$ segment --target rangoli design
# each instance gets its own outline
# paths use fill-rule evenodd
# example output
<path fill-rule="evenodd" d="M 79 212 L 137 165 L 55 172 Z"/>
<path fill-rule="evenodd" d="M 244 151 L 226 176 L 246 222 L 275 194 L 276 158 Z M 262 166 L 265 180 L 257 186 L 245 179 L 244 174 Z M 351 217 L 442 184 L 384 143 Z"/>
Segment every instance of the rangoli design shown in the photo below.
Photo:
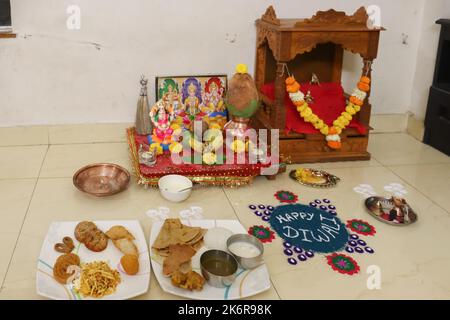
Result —
<path fill-rule="evenodd" d="M 349 240 L 345 249 L 346 252 L 352 254 L 356 253 L 358 254 L 362 254 L 366 253 L 371 254 L 375 253 L 375 252 L 372 248 L 367 245 L 366 241 L 360 239 L 358 235 L 354 234 L 350 235 Z"/>
<path fill-rule="evenodd" d="M 262 226 L 254 226 L 249 228 L 248 233 L 249 234 L 257 238 L 258 239 L 263 243 L 271 243 L 275 238 L 275 234 L 270 228 Z"/>
<path fill-rule="evenodd" d="M 282 203 L 288 203 L 292 204 L 297 202 L 298 200 L 298 196 L 292 192 L 288 191 L 282 191 L 279 191 L 274 194 L 275 198 L 281 202 Z"/>
<path fill-rule="evenodd" d="M 146 212 L 146 215 L 150 218 L 155 221 L 163 221 L 168 218 L 169 218 L 170 209 L 166 207 L 159 207 L 156 209 L 151 209 Z"/>
<path fill-rule="evenodd" d="M 275 209 L 275 207 L 270 205 L 265 205 L 259 204 L 261 205 L 249 205 L 249 208 L 256 216 L 261 218 L 263 222 L 268 222 L 272 213 Z"/>
<path fill-rule="evenodd" d="M 326 211 L 334 216 L 337 216 L 336 208 L 332 203 L 331 205 L 331 201 L 327 199 L 319 200 L 321 199 L 317 199 L 315 200 L 309 204 L 311 207 L 320 209 L 321 210 Z"/>
<path fill-rule="evenodd" d="M 398 183 L 391 183 L 385 186 L 384 185 L 384 190 L 388 192 L 393 194 L 398 197 L 404 197 L 408 192 L 402 184 Z"/>
<path fill-rule="evenodd" d="M 182 219 L 191 220 L 199 220 L 204 219 L 202 213 L 204 212 L 203 211 L 202 207 L 194 206 L 193 206 L 188 209 L 183 210 L 179 212 L 179 214 Z"/>
<path fill-rule="evenodd" d="M 283 245 L 284 249 L 283 253 L 288 257 L 287 262 L 292 265 L 296 265 L 300 262 L 305 262 L 309 259 L 313 258 L 315 255 L 313 251 L 307 251 L 295 246 L 288 242 L 284 242 Z"/>
<path fill-rule="evenodd" d="M 360 268 L 356 261 L 352 258 L 343 254 L 334 253 L 334 254 L 326 256 L 328 264 L 332 267 L 332 269 L 342 274 L 350 275 L 354 275 L 360 272 Z"/>
<path fill-rule="evenodd" d="M 375 227 L 364 221 L 356 219 L 348 220 L 346 225 L 342 224 L 342 229 L 345 229 L 347 233 L 346 238 L 342 238 L 342 246 L 334 251 L 325 256 L 327 260 L 328 265 L 330 265 L 334 271 L 347 275 L 355 275 L 360 272 L 360 268 L 356 260 L 350 256 L 356 257 L 365 254 L 374 254 L 375 250 L 361 237 L 366 236 L 374 236 L 376 233 Z M 304 263 L 321 254 L 321 253 L 301 245 L 294 243 L 294 241 L 284 239 L 282 249 L 287 261 L 291 266 L 295 266 Z M 323 213 L 320 217 L 330 223 L 333 221 L 339 221 L 337 209 L 330 199 L 316 199 L 308 204 L 310 206 L 302 206 L 302 208 L 316 209 Z M 279 208 L 292 206 L 292 204 L 284 205 L 277 207 L 270 205 L 249 205 L 249 209 L 257 216 L 261 218 L 264 222 L 269 222 Z M 259 226 L 255 229 L 250 228 L 254 232 L 260 228 L 268 231 L 274 229 Z M 299 210 L 293 210 L 296 212 L 302 212 Z"/>
<path fill-rule="evenodd" d="M 362 220 L 354 219 L 348 221 L 346 226 L 351 230 L 361 235 L 368 236 L 374 236 L 376 232 L 376 231 L 375 227 L 374 227 L 367 222 Z"/>
<path fill-rule="evenodd" d="M 272 214 L 269 221 L 272 228 L 281 238 L 295 246 L 303 249 L 326 254 L 344 250 L 348 240 L 349 236 L 348 230 L 338 217 L 326 211 L 309 206 L 300 204 L 290 204 L 277 207 Z"/>
<path fill-rule="evenodd" d="M 377 195 L 376 194 L 376 192 L 372 186 L 368 184 L 361 184 L 353 188 L 354 192 L 355 192 L 361 195 L 362 197 L 366 198 Z"/>

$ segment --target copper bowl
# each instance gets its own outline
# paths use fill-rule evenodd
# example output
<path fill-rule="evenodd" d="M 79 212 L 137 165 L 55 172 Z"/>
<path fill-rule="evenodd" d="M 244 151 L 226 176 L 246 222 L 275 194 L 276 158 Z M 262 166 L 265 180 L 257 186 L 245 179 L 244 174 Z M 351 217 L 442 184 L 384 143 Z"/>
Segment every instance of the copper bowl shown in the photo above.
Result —
<path fill-rule="evenodd" d="M 83 167 L 74 174 L 73 181 L 76 188 L 83 192 L 94 196 L 101 197 L 110 196 L 124 191 L 128 186 L 130 179 L 130 174 L 127 170 L 120 166 L 115 164 L 100 163 L 98 164 L 93 164 Z"/>

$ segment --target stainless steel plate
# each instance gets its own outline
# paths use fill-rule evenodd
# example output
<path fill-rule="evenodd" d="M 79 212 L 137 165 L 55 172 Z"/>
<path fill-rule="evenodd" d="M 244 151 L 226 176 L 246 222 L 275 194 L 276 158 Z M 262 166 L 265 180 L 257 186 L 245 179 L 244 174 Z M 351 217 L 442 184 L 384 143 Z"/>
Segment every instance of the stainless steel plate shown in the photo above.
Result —
<path fill-rule="evenodd" d="M 290 173 L 290 177 L 299 183 L 303 185 L 315 188 L 331 188 L 336 186 L 339 181 L 340 183 L 340 178 L 329 173 L 325 171 L 312 169 L 308 169 L 311 173 L 311 174 L 318 178 L 322 178 L 324 182 L 320 183 L 313 183 L 306 181 L 305 181 L 299 177 L 296 176 L 296 170 L 291 171 Z"/>
<path fill-rule="evenodd" d="M 392 199 L 385 198 L 381 197 L 371 197 L 365 200 L 365 205 L 368 211 L 368 213 L 376 219 L 387 224 L 395 226 L 407 226 L 414 223 L 418 221 L 418 216 L 406 202 L 404 202 L 403 208 L 406 218 L 403 223 L 392 221 L 386 218 L 391 210 L 396 208 L 395 204 L 393 203 Z"/>

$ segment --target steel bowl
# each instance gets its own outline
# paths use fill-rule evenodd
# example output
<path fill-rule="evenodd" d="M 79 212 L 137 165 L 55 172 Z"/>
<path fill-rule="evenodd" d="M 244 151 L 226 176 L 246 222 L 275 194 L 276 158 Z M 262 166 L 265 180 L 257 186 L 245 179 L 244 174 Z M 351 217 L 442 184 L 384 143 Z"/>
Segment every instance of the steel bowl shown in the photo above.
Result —
<path fill-rule="evenodd" d="M 256 237 L 246 234 L 236 234 L 227 239 L 227 247 L 229 252 L 235 257 L 239 264 L 243 269 L 254 269 L 263 264 L 264 263 L 263 258 L 264 251 L 264 247 L 260 241 Z M 254 246 L 260 251 L 260 254 L 257 256 L 249 258 L 240 256 L 230 250 L 230 245 L 236 242 L 245 242 Z"/>
<path fill-rule="evenodd" d="M 91 164 L 80 169 L 73 175 L 73 183 L 77 189 L 83 192 L 94 196 L 101 197 L 110 196 L 124 191 L 128 186 L 130 179 L 130 173 L 125 169 L 119 165 L 106 163 L 100 163 L 98 164 Z"/>
<path fill-rule="evenodd" d="M 200 258 L 201 271 L 203 276 L 206 280 L 208 284 L 214 287 L 221 288 L 231 286 L 237 277 L 238 263 L 234 257 L 230 254 L 224 251 L 218 250 L 210 250 L 203 253 Z"/>

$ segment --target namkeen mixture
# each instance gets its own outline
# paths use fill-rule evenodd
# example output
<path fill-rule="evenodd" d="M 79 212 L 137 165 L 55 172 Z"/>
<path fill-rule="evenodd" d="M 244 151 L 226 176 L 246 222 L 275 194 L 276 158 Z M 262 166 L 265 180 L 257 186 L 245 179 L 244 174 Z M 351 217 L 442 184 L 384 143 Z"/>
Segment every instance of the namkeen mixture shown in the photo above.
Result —
<path fill-rule="evenodd" d="M 118 271 L 112 270 L 106 262 L 100 261 L 88 263 L 81 265 L 82 271 L 80 279 L 76 286 L 78 292 L 84 296 L 88 296 L 96 298 L 101 298 L 107 295 L 109 295 L 115 292 L 118 285 L 121 281 L 120 275 Z"/>

